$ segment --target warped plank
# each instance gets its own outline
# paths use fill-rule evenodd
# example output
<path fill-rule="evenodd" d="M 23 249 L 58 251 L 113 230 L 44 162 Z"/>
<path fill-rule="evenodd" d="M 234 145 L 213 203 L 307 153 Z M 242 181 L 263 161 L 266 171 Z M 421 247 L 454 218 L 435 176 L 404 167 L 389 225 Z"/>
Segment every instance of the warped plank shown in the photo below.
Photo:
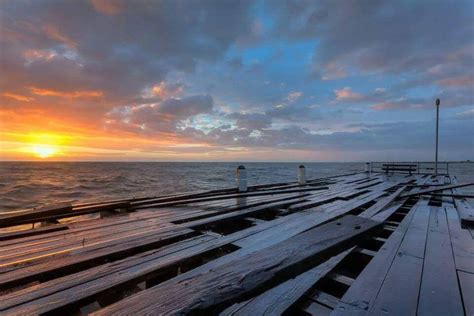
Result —
<path fill-rule="evenodd" d="M 0 216 L 0 228 L 34 222 L 43 217 L 48 216 L 59 214 L 64 212 L 68 212 L 72 211 L 72 207 L 71 203 L 58 203 L 35 209 L 26 211 L 4 215 Z"/>
<path fill-rule="evenodd" d="M 373 306 L 374 302 L 393 261 L 398 254 L 398 250 L 410 226 L 414 216 L 417 212 L 418 206 L 414 206 L 405 217 L 395 231 L 390 236 L 384 244 L 379 250 L 377 254 L 364 269 L 341 299 L 339 303 L 334 310 L 334 315 L 366 315 L 369 309 Z"/>
<path fill-rule="evenodd" d="M 180 238 L 184 238 L 195 232 L 189 229 L 182 228 L 171 231 L 160 232 L 162 231 L 148 233 L 133 237 L 118 244 L 105 243 L 77 255 L 73 255 L 49 262 L 49 261 L 7 272 L 1 274 L 0 283 L 0 288 L 4 288 L 13 285 L 31 281 L 39 278 L 44 279 L 52 278 L 58 274 L 69 273 L 77 271 L 85 268 L 91 263 L 107 259 L 113 259 L 117 260 L 133 254 L 175 242 Z"/>
<path fill-rule="evenodd" d="M 343 252 L 310 270 L 307 271 L 294 278 L 287 281 L 263 293 L 256 297 L 249 300 L 244 303 L 240 303 L 238 307 L 232 306 L 221 313 L 221 315 L 277 315 L 282 314 L 301 297 L 317 282 L 333 269 L 339 263 L 353 250 L 353 248 Z"/>
<path fill-rule="evenodd" d="M 393 193 L 386 197 L 378 201 L 373 205 L 359 215 L 359 216 L 363 217 L 370 218 L 374 216 L 381 211 L 398 197 L 405 188 L 405 186 L 403 186 L 397 190 Z"/>
<path fill-rule="evenodd" d="M 52 280 L 44 283 L 2 296 L 0 303 L 0 315 L 22 315 L 52 312 L 59 308 L 75 302 L 95 295 L 105 290 L 122 284 L 171 265 L 190 257 L 197 252 L 209 250 L 204 247 L 216 238 L 204 235 L 170 245 L 157 250 L 148 251 L 116 262 L 108 263 L 83 271 Z"/>
<path fill-rule="evenodd" d="M 417 191 L 417 192 L 403 194 L 399 197 L 409 197 L 423 194 L 427 194 L 440 191 L 452 189 L 474 185 L 474 182 L 470 182 L 468 183 L 455 184 L 449 185 L 441 186 L 434 188 L 422 190 Z"/>
<path fill-rule="evenodd" d="M 172 279 L 114 304 L 95 313 L 95 315 L 107 315 L 115 312 L 126 313 L 175 313 L 208 312 L 212 310 L 221 309 L 226 305 L 234 303 L 239 299 L 263 291 L 289 279 L 334 255 L 337 248 L 344 246 L 351 246 L 356 241 L 357 237 L 378 228 L 380 223 L 354 216 L 347 216 L 339 220 L 317 227 L 275 245 L 247 255 L 238 260 L 232 261 L 206 273 L 191 277 L 180 282 Z"/>
<path fill-rule="evenodd" d="M 245 193 L 239 193 L 221 196 L 210 196 L 199 198 L 183 200 L 176 201 L 170 202 L 164 202 L 156 203 L 152 200 L 153 201 L 146 201 L 133 203 L 130 207 L 135 210 L 146 208 L 150 208 L 172 206 L 182 204 L 187 204 L 197 202 L 212 201 L 229 199 L 234 198 L 238 198 L 258 196 L 273 195 L 280 194 L 297 193 L 322 190 L 326 190 L 329 188 L 326 186 L 322 186 L 320 187 L 315 187 L 296 189 L 285 190 L 275 191 L 268 191 Z"/>
<path fill-rule="evenodd" d="M 33 236 L 37 237 L 39 235 L 54 232 L 67 230 L 68 229 L 67 225 L 56 225 L 52 226 L 48 226 L 30 229 L 5 233 L 1 233 L 0 236 L 0 242 L 2 241 L 13 240 L 13 239 L 17 240 L 20 238 L 28 237 Z"/>

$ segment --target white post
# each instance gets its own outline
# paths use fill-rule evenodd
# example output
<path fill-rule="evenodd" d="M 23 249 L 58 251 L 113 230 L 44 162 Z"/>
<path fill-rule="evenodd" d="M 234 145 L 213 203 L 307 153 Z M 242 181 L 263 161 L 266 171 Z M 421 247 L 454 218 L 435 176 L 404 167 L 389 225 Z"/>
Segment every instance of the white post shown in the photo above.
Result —
<path fill-rule="evenodd" d="M 239 165 L 236 171 L 236 179 L 237 187 L 239 192 L 247 192 L 247 172 L 244 166 L 243 165 Z"/>
<path fill-rule="evenodd" d="M 306 183 L 305 167 L 304 165 L 300 165 L 298 169 L 298 183 L 301 185 L 305 185 Z"/>
<path fill-rule="evenodd" d="M 436 141 L 435 160 L 435 176 L 437 176 L 438 172 L 438 140 L 439 122 L 439 111 L 440 99 L 436 99 Z"/>

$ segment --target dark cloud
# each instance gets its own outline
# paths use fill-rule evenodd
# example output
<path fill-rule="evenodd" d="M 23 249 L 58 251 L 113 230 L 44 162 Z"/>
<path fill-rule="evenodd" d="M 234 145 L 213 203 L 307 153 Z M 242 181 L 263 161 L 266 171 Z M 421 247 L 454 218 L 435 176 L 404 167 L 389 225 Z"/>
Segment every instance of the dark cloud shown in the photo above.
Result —
<path fill-rule="evenodd" d="M 111 110 L 107 116 L 107 127 L 111 129 L 125 129 L 128 131 L 143 134 L 155 134 L 159 132 L 172 133 L 176 132 L 179 123 L 191 117 L 201 114 L 210 113 L 213 107 L 213 100 L 211 96 L 207 95 L 197 95 L 179 99 L 170 98 L 159 103 L 117 107 Z"/>
<path fill-rule="evenodd" d="M 265 147 L 285 149 L 318 150 L 323 150 L 347 152 L 358 151 L 398 151 L 399 159 L 405 156 L 410 156 L 410 151 L 427 153 L 433 148 L 434 122 L 430 121 L 418 121 L 414 122 L 405 122 L 370 124 L 354 124 L 347 126 L 355 131 L 339 132 L 324 134 L 315 134 L 308 129 L 293 125 L 278 129 L 262 129 L 257 137 L 246 137 L 242 130 L 228 130 L 224 131 L 217 129 L 206 135 L 192 129 L 186 130 L 187 136 L 192 135 L 204 141 L 209 141 L 215 144 L 223 146 L 256 147 Z M 474 125 L 467 121 L 461 121 L 454 119 L 441 120 L 440 129 L 440 143 L 445 156 L 472 156 L 474 152 L 474 139 L 469 139 L 466 144 L 466 135 L 474 135 Z M 456 150 L 456 153 L 449 154 L 449 150 Z M 350 156 L 345 159 L 350 160 Z"/>
<path fill-rule="evenodd" d="M 230 45 L 241 35 L 252 27 L 252 22 L 248 15 L 248 1 L 122 1 L 120 7 L 109 1 L 45 1 L 37 2 L 13 1 L 3 3 L 0 18 L 2 36 L 1 67 L 4 77 L 14 77 L 16 85 L 41 84 L 43 88 L 62 90 L 92 86 L 103 91 L 111 98 L 129 98 L 136 95 L 145 85 L 162 81 L 168 72 L 177 70 L 192 71 L 198 61 L 212 62 L 222 57 Z M 57 55 L 49 60 L 39 58 L 25 65 L 24 53 L 29 50 L 40 52 L 51 49 Z"/>
<path fill-rule="evenodd" d="M 251 132 L 254 130 L 261 130 L 270 127 L 272 122 L 270 117 L 264 114 L 258 113 L 247 114 L 237 113 L 233 113 L 226 116 L 230 119 L 235 120 L 237 128 L 240 129 L 245 129 Z"/>

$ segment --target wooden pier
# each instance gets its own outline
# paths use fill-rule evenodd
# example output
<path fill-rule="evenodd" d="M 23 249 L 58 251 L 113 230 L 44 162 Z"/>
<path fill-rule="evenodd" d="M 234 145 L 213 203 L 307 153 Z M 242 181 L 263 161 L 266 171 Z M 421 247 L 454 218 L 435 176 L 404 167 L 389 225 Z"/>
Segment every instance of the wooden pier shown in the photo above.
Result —
<path fill-rule="evenodd" d="M 276 315 L 280 314 L 343 315 L 474 315 L 474 208 L 458 189 L 461 185 L 448 175 L 419 174 L 410 168 L 407 174 L 399 173 L 390 165 L 384 172 L 365 172 L 318 179 L 305 179 L 298 182 L 251 186 L 245 192 L 229 189 L 78 205 L 62 204 L 29 211 L 21 211 L 0 217 L 0 227 L 9 231 L 0 233 L 0 315 L 56 314 L 61 315 L 217 314 L 228 315 Z M 13 231 L 14 226 L 34 228 Z"/>

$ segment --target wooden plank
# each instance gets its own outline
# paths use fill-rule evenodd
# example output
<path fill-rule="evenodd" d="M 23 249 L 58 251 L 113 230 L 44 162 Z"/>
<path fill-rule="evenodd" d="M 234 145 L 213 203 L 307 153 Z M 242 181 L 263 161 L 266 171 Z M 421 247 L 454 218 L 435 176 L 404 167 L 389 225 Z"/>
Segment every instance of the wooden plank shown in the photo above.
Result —
<path fill-rule="evenodd" d="M 457 272 L 458 275 L 460 286 L 462 296 L 464 305 L 464 309 L 465 315 L 474 315 L 474 273 L 469 273 L 462 271 Z"/>
<path fill-rule="evenodd" d="M 15 270 L 1 274 L 0 283 L 0 288 L 5 288 L 13 285 L 31 281 L 39 278 L 46 280 L 61 274 L 75 272 L 85 268 L 91 263 L 103 260 L 108 258 L 117 260 L 125 257 L 131 255 L 174 242 L 181 238 L 191 235 L 194 231 L 182 228 L 171 231 L 161 231 L 148 233 L 125 240 L 119 244 L 105 243 L 80 254 L 62 258 Z"/>
<path fill-rule="evenodd" d="M 298 219 L 297 213 L 289 216 L 261 224 L 212 241 L 202 243 L 170 256 L 165 256 L 171 249 L 175 249 L 174 245 L 166 247 L 162 250 L 155 250 L 132 257 L 116 262 L 99 266 L 61 278 L 42 283 L 33 289 L 27 289 L 13 298 L 5 297 L 5 304 L 0 304 L 0 310 L 8 309 L 8 313 L 28 313 L 35 309 L 42 312 L 49 312 L 61 306 L 72 303 L 77 300 L 92 296 L 111 287 L 119 285 L 141 277 L 150 272 L 155 272 L 208 251 L 213 250 L 237 240 L 248 236 L 260 231 L 271 228 L 279 224 L 283 224 L 292 218 Z M 17 305 L 17 308 L 11 309 L 12 305 Z M 22 302 L 25 304 L 18 305 Z"/>
<path fill-rule="evenodd" d="M 50 226 L 42 227 L 31 229 L 24 230 L 11 232 L 7 233 L 1 233 L 0 236 L 0 241 L 13 240 L 13 239 L 18 240 L 19 238 L 30 237 L 28 236 L 33 236 L 37 237 L 39 235 L 54 232 L 67 230 L 69 226 L 65 225 L 53 225 L 55 226 Z"/>
<path fill-rule="evenodd" d="M 35 246 L 31 252 L 38 252 L 49 247 L 50 251 L 42 254 L 43 257 L 49 253 L 51 255 L 56 255 L 59 251 L 65 252 L 80 247 L 80 249 L 84 248 L 83 240 L 87 240 L 88 244 L 107 241 L 106 236 L 110 235 L 113 239 L 117 239 L 116 233 L 121 234 L 126 238 L 127 236 L 126 230 L 136 230 L 142 226 L 145 228 L 148 227 L 153 227 L 155 224 L 151 222 L 143 226 L 143 224 L 132 226 L 126 229 L 115 225 L 111 226 L 105 233 L 99 226 L 97 231 L 92 234 L 90 232 L 86 235 L 79 235 L 72 239 L 70 238 L 66 239 L 66 236 L 73 236 L 73 232 L 69 232 L 66 234 L 57 235 L 57 238 L 52 240 L 53 244 L 51 245 L 58 247 L 69 246 L 65 248 L 52 248 L 43 242 L 42 242 L 41 248 L 39 241 L 33 241 L 33 243 L 25 244 L 21 244 L 21 247 L 28 247 Z M 244 211 L 231 212 L 220 216 L 216 216 L 198 221 L 188 223 L 181 225 L 184 227 L 195 227 L 201 225 L 203 225 L 220 220 L 227 220 L 240 217 L 244 214 L 253 213 L 275 206 L 280 206 L 295 203 L 300 200 L 300 195 L 297 195 L 298 197 L 292 200 L 285 200 L 284 202 L 272 203 L 262 206 L 247 209 Z M 9 248 L 10 251 L 16 252 L 19 248 L 15 245 L 13 248 Z M 98 237 L 99 239 L 96 241 L 93 239 Z M 3 252 L 9 252 L 5 248 Z M 25 253 L 25 250 L 20 252 Z M 75 245 L 75 247 L 70 248 Z"/>
<path fill-rule="evenodd" d="M 197 237 L 158 249 L 139 254 L 116 262 L 106 264 L 73 274 L 67 275 L 26 289 L 2 296 L 0 303 L 0 315 L 19 315 L 47 313 L 85 298 L 91 297 L 108 289 L 142 277 L 148 273 L 155 272 L 191 257 L 196 254 L 209 250 L 210 241 L 216 239 L 209 236 L 197 236 Z"/>
<path fill-rule="evenodd" d="M 201 253 L 215 249 L 252 234 L 276 226 L 278 221 L 283 225 L 291 216 L 297 219 L 299 214 L 294 214 L 287 217 L 278 219 L 272 222 L 268 222 L 215 240 L 203 243 L 187 249 L 183 252 L 175 253 L 171 256 L 164 257 L 174 246 L 168 246 L 163 249 L 150 251 L 149 255 L 144 253 L 115 263 L 103 265 L 78 273 L 43 283 L 30 290 L 26 289 L 21 295 L 15 295 L 15 298 L 5 297 L 5 304 L 0 304 L 0 310 L 5 310 L 24 301 L 31 301 L 8 311 L 14 314 L 19 313 L 27 313 L 36 309 L 42 312 L 51 311 L 63 305 L 72 303 L 76 300 L 90 296 L 113 286 L 119 285 L 140 277 L 147 273 L 158 270 L 188 259 Z M 54 304 L 48 303 L 54 300 Z"/>
<path fill-rule="evenodd" d="M 371 218 L 381 211 L 396 199 L 398 198 L 398 197 L 405 188 L 405 186 L 403 186 L 397 190 L 393 193 L 386 197 L 381 199 L 378 201 L 376 203 L 360 214 L 361 217 Z"/>
<path fill-rule="evenodd" d="M 434 193 L 430 195 L 436 196 L 447 197 L 459 198 L 474 199 L 474 195 L 470 194 L 462 194 L 458 193 L 454 194 L 444 193 Z"/>
<path fill-rule="evenodd" d="M 417 313 L 420 315 L 463 315 L 463 308 L 461 296 L 459 288 L 449 233 L 446 215 L 444 208 L 438 207 L 432 207 L 426 249 L 420 293 Z"/>
<path fill-rule="evenodd" d="M 352 251 L 352 248 L 337 255 L 320 265 L 303 273 L 298 276 L 283 283 L 251 299 L 235 308 L 231 307 L 223 311 L 220 315 L 278 315 L 282 314 L 293 304 L 308 291 L 311 287 L 328 273 Z"/>
<path fill-rule="evenodd" d="M 463 228 L 467 228 L 469 226 L 473 226 L 474 224 L 474 208 L 469 202 L 464 199 L 456 198 L 455 201 L 456 207 L 458 211 L 461 224 Z"/>
<path fill-rule="evenodd" d="M 198 202 L 211 201 L 240 198 L 258 196 L 273 195 L 293 193 L 299 193 L 313 191 L 323 190 L 327 190 L 329 188 L 326 186 L 322 186 L 320 187 L 315 187 L 296 189 L 273 191 L 266 191 L 258 192 L 242 193 L 232 194 L 221 196 L 209 196 L 191 199 L 186 200 L 182 200 L 170 202 L 164 202 L 156 203 L 153 200 L 133 203 L 132 204 L 131 208 L 135 210 L 139 209 L 172 206 L 182 204 L 186 204 Z"/>
<path fill-rule="evenodd" d="M 474 185 L 473 181 L 469 183 L 453 184 L 454 185 L 439 186 L 439 187 L 422 190 L 416 192 L 403 194 L 399 197 L 408 197 L 435 192 L 446 190 L 463 187 L 470 186 Z"/>
<path fill-rule="evenodd" d="M 3 280 L 0 280 L 0 287 L 3 287 L 13 282 L 17 282 L 32 278 L 45 273 L 51 274 L 54 270 L 62 270 L 74 266 L 80 267 L 79 263 L 84 264 L 83 260 L 89 261 L 98 259 L 104 256 L 113 256 L 115 252 L 122 253 L 122 250 L 126 251 L 130 251 L 135 248 L 148 247 L 147 241 L 155 245 L 155 239 L 154 235 L 158 234 L 173 234 L 168 232 L 171 230 L 176 230 L 176 237 L 185 235 L 191 232 L 185 228 L 197 228 L 212 223 L 216 223 L 244 217 L 267 209 L 273 207 L 285 206 L 300 201 L 301 197 L 299 197 L 282 202 L 272 203 L 262 206 L 228 213 L 196 221 L 178 225 L 174 228 L 165 228 L 135 236 L 133 238 L 129 238 L 102 243 L 96 247 L 86 250 L 84 259 L 82 254 L 78 254 L 74 256 L 61 259 L 49 264 L 48 262 L 40 263 L 34 266 L 20 269 L 18 272 L 12 271 L 8 275 L 4 274 Z M 136 240 L 147 237 L 147 239 L 143 239 L 141 244 Z M 109 251 L 102 251 L 104 247 L 108 247 Z"/>
<path fill-rule="evenodd" d="M 398 227 L 390 236 L 374 257 L 357 278 L 341 299 L 334 311 L 334 315 L 366 315 L 369 309 L 372 308 L 378 293 L 393 262 L 398 253 L 398 250 L 410 226 L 415 214 L 422 219 L 426 216 L 422 212 L 418 213 L 418 208 L 421 205 L 417 205 L 407 214 Z"/>
<path fill-rule="evenodd" d="M 95 313 L 97 315 L 106 315 L 118 312 L 127 314 L 142 313 L 184 313 L 216 311 L 247 297 L 258 294 L 291 278 L 325 260 L 339 251 L 341 246 L 351 246 L 356 241 L 357 237 L 377 229 L 381 223 L 354 216 L 347 216 L 339 220 L 320 226 L 282 242 L 223 265 L 205 273 L 179 281 L 172 279 L 105 308 Z"/>
<path fill-rule="evenodd" d="M 370 192 L 353 200 L 343 202 L 343 203 L 325 208 L 323 206 L 319 206 L 318 211 L 314 211 L 308 210 L 306 214 L 302 214 L 292 222 L 288 222 L 276 232 L 273 230 L 267 230 L 249 237 L 240 240 L 234 244 L 243 248 L 253 247 L 258 242 L 259 246 L 271 243 L 272 244 L 276 241 L 281 241 L 313 227 L 320 225 L 343 216 L 357 208 L 365 204 L 369 201 L 383 194 L 383 192 Z"/>
<path fill-rule="evenodd" d="M 5 215 L 0 216 L 0 228 L 5 227 L 18 225 L 32 222 L 37 221 L 43 217 L 62 213 L 63 212 L 68 212 L 72 211 L 72 207 L 71 203 L 59 203 L 31 210 L 19 212 L 11 214 Z"/>
<path fill-rule="evenodd" d="M 461 228 L 460 222 L 455 208 L 451 206 L 446 206 L 445 209 L 448 221 L 449 230 L 456 268 L 465 272 L 474 273 L 474 241 L 468 230 Z"/>
<path fill-rule="evenodd" d="M 429 206 L 420 206 L 418 208 L 393 261 L 372 307 L 369 313 L 378 314 L 384 313 L 396 315 L 408 315 L 414 313 L 416 310 L 418 302 L 418 294 L 422 276 L 424 257 L 430 211 Z M 395 296 L 394 293 L 401 293 Z"/>
<path fill-rule="evenodd" d="M 329 307 L 322 305 L 318 303 L 314 302 L 311 301 L 308 306 L 304 307 L 303 308 L 304 311 L 312 315 L 316 315 L 320 316 L 325 315 L 331 315 L 329 314 L 333 311 Z"/>

